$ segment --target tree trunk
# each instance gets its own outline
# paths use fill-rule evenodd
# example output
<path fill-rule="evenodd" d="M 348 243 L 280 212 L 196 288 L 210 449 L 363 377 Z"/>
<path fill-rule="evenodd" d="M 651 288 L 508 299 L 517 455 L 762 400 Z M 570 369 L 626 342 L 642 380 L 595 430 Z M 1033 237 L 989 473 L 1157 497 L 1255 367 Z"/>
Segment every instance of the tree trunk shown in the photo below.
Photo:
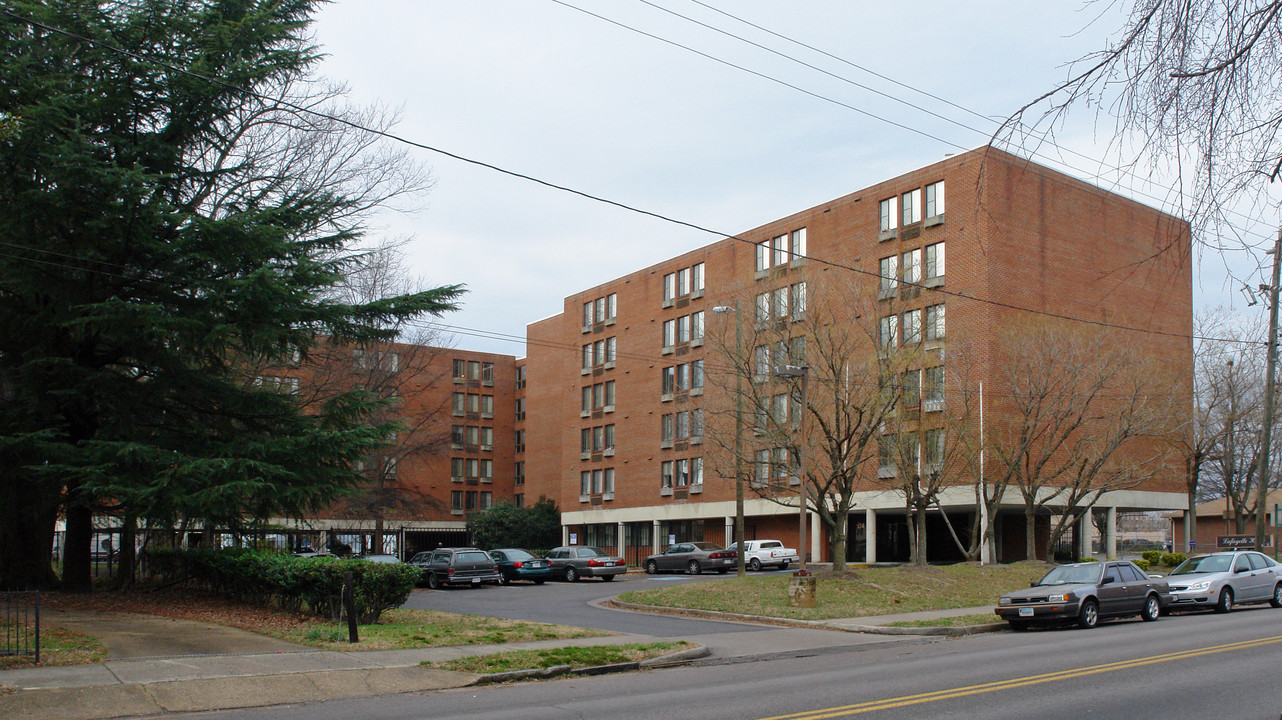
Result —
<path fill-rule="evenodd" d="M 1030 561 L 1039 559 L 1036 551 L 1036 521 L 1035 506 L 1026 502 L 1025 513 L 1025 519 L 1026 523 L 1025 530 L 1025 559 Z"/>
<path fill-rule="evenodd" d="M 9 474 L 0 484 L 0 590 L 51 589 L 57 585 L 58 579 L 52 568 L 51 557 L 58 506 L 58 495 L 39 483 Z"/>
<path fill-rule="evenodd" d="M 117 587 L 122 590 L 126 590 L 132 587 L 136 562 L 136 552 L 137 518 L 133 513 L 127 512 L 123 520 L 121 536 L 117 559 Z"/>
<path fill-rule="evenodd" d="M 916 565 L 925 567 L 928 563 L 926 539 L 927 538 L 926 519 L 926 512 L 924 508 L 919 508 L 915 514 L 914 521 L 917 527 L 915 534 L 915 540 L 917 548 L 916 553 Z"/>
<path fill-rule="evenodd" d="M 830 548 L 834 572 L 840 572 L 844 571 L 846 563 L 847 534 L 848 530 L 848 512 L 839 512 L 833 514 L 832 520 L 829 524 L 830 538 Z"/>
<path fill-rule="evenodd" d="M 916 537 L 917 529 L 914 514 L 910 504 L 905 505 L 906 515 L 906 527 L 908 535 L 909 545 L 909 560 L 910 564 L 918 564 L 917 554 L 918 552 L 918 545 Z"/>
<path fill-rule="evenodd" d="M 74 492 L 69 491 L 69 498 L 66 510 L 66 527 L 63 546 L 63 570 L 61 580 L 61 587 L 64 592 L 77 593 L 87 593 L 92 591 L 91 561 L 93 529 L 92 524 L 92 511 L 86 504 L 76 501 Z"/>
<path fill-rule="evenodd" d="M 383 554 L 384 550 L 384 519 L 380 516 L 375 519 L 372 542 L 373 546 L 368 552 L 371 554 Z"/>
<path fill-rule="evenodd" d="M 1184 520 L 1185 540 L 1183 547 L 1183 552 L 1189 555 L 1195 554 L 1196 542 L 1196 494 L 1195 490 L 1190 489 L 1188 496 L 1188 509 L 1185 514 Z"/>

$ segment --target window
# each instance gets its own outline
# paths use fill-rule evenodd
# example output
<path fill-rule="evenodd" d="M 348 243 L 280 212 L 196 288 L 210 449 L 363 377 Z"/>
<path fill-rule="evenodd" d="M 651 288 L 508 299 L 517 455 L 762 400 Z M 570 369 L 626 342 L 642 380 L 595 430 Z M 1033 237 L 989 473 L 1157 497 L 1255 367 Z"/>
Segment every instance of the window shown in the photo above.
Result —
<path fill-rule="evenodd" d="M 604 363 L 612 363 L 616 361 L 617 339 L 614 337 L 605 338 L 604 345 Z"/>
<path fill-rule="evenodd" d="M 663 461 L 661 464 L 661 488 L 666 489 L 671 489 L 673 486 L 673 481 L 674 465 L 673 461 Z"/>
<path fill-rule="evenodd" d="M 791 465 L 787 448 L 783 447 L 776 447 L 771 450 L 772 458 L 772 477 L 778 478 L 782 478 L 790 476 Z"/>
<path fill-rule="evenodd" d="M 778 319 L 786 319 L 789 313 L 789 292 L 788 288 L 784 287 L 773 290 L 773 300 L 772 304 L 774 317 Z"/>
<path fill-rule="evenodd" d="M 586 370 L 591 368 L 593 365 L 593 345 L 590 343 L 582 346 L 582 363 L 581 368 Z"/>
<path fill-rule="evenodd" d="M 481 482 L 488 483 L 492 482 L 493 474 L 493 460 L 487 459 L 483 459 L 479 461 L 479 476 Z"/>
<path fill-rule="evenodd" d="M 696 293 L 702 293 L 705 289 L 704 263 L 699 263 L 692 266 L 691 271 L 692 292 Z"/>
<path fill-rule="evenodd" d="M 788 404 L 789 396 L 786 394 L 777 394 L 771 397 L 771 417 L 775 425 L 781 427 L 786 427 L 788 422 Z"/>
<path fill-rule="evenodd" d="M 614 468 L 606 468 L 602 470 L 603 476 L 603 492 L 608 495 L 613 495 L 614 491 Z"/>
<path fill-rule="evenodd" d="M 945 374 L 944 365 L 925 368 L 923 372 L 923 399 L 928 405 L 927 410 L 941 409 L 945 398 Z M 939 407 L 930 407 L 930 404 L 935 404 Z"/>
<path fill-rule="evenodd" d="M 762 272 L 768 270 L 770 266 L 770 244 L 768 240 L 760 242 L 756 246 L 756 272 Z"/>
<path fill-rule="evenodd" d="M 902 341 L 905 345 L 919 343 L 922 339 L 922 310 L 912 310 L 903 313 L 903 337 Z"/>
<path fill-rule="evenodd" d="M 754 484 L 761 486 L 767 484 L 770 478 L 770 451 L 767 449 L 759 449 L 754 452 Z"/>
<path fill-rule="evenodd" d="M 465 411 L 465 405 L 466 395 L 463 393 L 455 392 L 452 396 L 452 414 L 457 415 L 463 415 Z"/>
<path fill-rule="evenodd" d="M 916 189 L 903 194 L 901 198 L 902 202 L 902 225 L 907 225 L 921 221 L 921 189 Z"/>
<path fill-rule="evenodd" d="M 676 391 L 683 392 L 690 390 L 690 376 L 688 363 L 676 366 Z"/>
<path fill-rule="evenodd" d="M 923 447 L 925 464 L 931 467 L 938 467 L 943 465 L 945 445 L 945 431 L 941 428 L 925 430 L 923 437 L 924 449 Z"/>
<path fill-rule="evenodd" d="M 590 301 L 583 304 L 583 311 L 582 324 L 586 327 L 593 325 L 594 315 L 594 303 Z"/>
<path fill-rule="evenodd" d="M 898 317 L 893 315 L 880 318 L 880 346 L 884 348 L 897 346 L 898 342 Z"/>
<path fill-rule="evenodd" d="M 684 268 L 676 272 L 677 296 L 679 297 L 689 295 L 691 290 L 691 281 L 689 268 Z"/>
<path fill-rule="evenodd" d="M 884 476 L 893 476 L 896 472 L 896 461 L 893 450 L 893 436 L 880 436 L 878 440 L 879 475 Z"/>
<path fill-rule="evenodd" d="M 929 218 L 945 214 L 945 203 L 944 180 L 925 186 L 925 216 Z"/>
<path fill-rule="evenodd" d="M 592 494 L 601 494 L 603 490 L 603 469 L 596 469 L 592 471 Z"/>
<path fill-rule="evenodd" d="M 682 411 L 675 414 L 675 439 L 679 441 L 685 441 L 689 439 L 690 433 L 689 411 Z"/>
<path fill-rule="evenodd" d="M 699 442 L 703 434 L 703 409 L 695 409 L 690 411 L 690 418 L 689 427 L 690 437 L 692 442 Z"/>
<path fill-rule="evenodd" d="M 602 323 L 606 318 L 606 300 L 603 296 L 602 298 L 598 298 L 593 301 L 595 317 Z"/>
<path fill-rule="evenodd" d="M 702 341 L 704 337 L 704 311 L 699 311 L 691 314 L 690 319 L 690 323 L 691 327 L 690 331 L 692 343 L 698 343 Z"/>
<path fill-rule="evenodd" d="M 480 412 L 483 417 L 493 417 L 494 409 L 494 396 L 490 395 L 480 395 Z"/>
<path fill-rule="evenodd" d="M 671 395 L 675 392 L 675 367 L 671 366 L 662 369 L 662 395 L 666 396 Z"/>
<path fill-rule="evenodd" d="M 462 458 L 451 458 L 451 479 L 454 481 L 462 481 L 465 476 L 465 460 Z"/>
<path fill-rule="evenodd" d="M 481 365 L 481 378 L 482 384 L 492 385 L 494 381 L 494 364 L 491 362 L 483 362 Z"/>
<path fill-rule="evenodd" d="M 760 323 L 769 322 L 771 309 L 770 304 L 771 293 L 761 293 L 756 295 L 755 305 L 756 309 L 755 316 L 756 322 Z"/>
<path fill-rule="evenodd" d="M 896 229 L 897 225 L 896 198 L 892 197 L 880 201 L 879 208 L 879 228 L 881 232 L 884 232 Z"/>
<path fill-rule="evenodd" d="M 519 398 L 515 400 L 515 421 L 523 421 L 525 418 L 525 398 Z"/>
<path fill-rule="evenodd" d="M 592 428 L 581 428 L 581 444 L 580 451 L 583 456 L 591 452 L 591 444 Z"/>
<path fill-rule="evenodd" d="M 611 424 L 603 426 L 603 439 L 602 446 L 604 451 L 612 451 L 615 446 L 615 428 L 614 424 Z"/>
<path fill-rule="evenodd" d="M 806 338 L 802 336 L 791 338 L 789 346 L 789 364 L 799 365 L 805 365 L 806 349 Z"/>
<path fill-rule="evenodd" d="M 466 477 L 471 478 L 475 478 L 479 477 L 480 470 L 479 459 L 466 459 Z"/>
<path fill-rule="evenodd" d="M 480 432 L 481 428 L 474 426 L 468 426 L 466 429 L 466 444 L 473 446 L 480 445 Z"/>
<path fill-rule="evenodd" d="M 690 380 L 691 390 L 701 390 L 704 386 L 704 360 L 697 360 L 690 363 Z"/>
<path fill-rule="evenodd" d="M 605 319 L 607 322 L 616 319 L 617 315 L 617 293 L 612 293 L 606 296 L 606 317 Z"/>
<path fill-rule="evenodd" d="M 516 368 L 515 389 L 520 390 L 525 388 L 526 384 L 526 366 L 520 366 Z"/>
<path fill-rule="evenodd" d="M 481 395 L 474 393 L 469 393 L 467 396 L 467 413 L 479 414 L 481 405 Z"/>
<path fill-rule="evenodd" d="M 463 426 L 454 425 L 451 429 L 451 443 L 454 448 L 462 448 L 465 443 L 465 427 Z"/>
<path fill-rule="evenodd" d="M 909 370 L 904 373 L 902 388 L 902 397 L 904 406 L 916 406 L 920 404 L 921 396 L 921 374 L 919 370 Z"/>
<path fill-rule="evenodd" d="M 467 366 L 467 379 L 470 381 L 479 381 L 481 374 L 481 366 L 479 361 L 468 361 Z"/>
<path fill-rule="evenodd" d="M 805 228 L 794 230 L 791 234 L 791 240 L 790 253 L 792 262 L 796 262 L 805 258 L 807 251 L 807 237 Z"/>
<path fill-rule="evenodd" d="M 671 348 L 675 346 L 676 338 L 676 328 L 675 320 L 665 320 L 662 326 L 662 348 Z"/>
<path fill-rule="evenodd" d="M 590 495 L 591 485 L 591 471 L 581 471 L 580 476 L 580 495 L 585 496 Z"/>
<path fill-rule="evenodd" d="M 615 381 L 611 380 L 604 383 L 604 409 L 612 409 L 615 404 Z"/>
<path fill-rule="evenodd" d="M 466 361 L 459 359 L 455 359 L 453 362 L 453 379 L 456 381 L 462 381 L 466 380 Z"/>
<path fill-rule="evenodd" d="M 925 278 L 928 280 L 945 278 L 945 244 L 941 242 L 925 246 Z"/>
<path fill-rule="evenodd" d="M 672 301 L 676 296 L 676 273 L 669 273 L 664 276 L 663 287 L 663 299 L 666 303 Z"/>
<path fill-rule="evenodd" d="M 886 294 L 896 290 L 899 282 L 898 273 L 898 255 L 893 255 L 889 257 L 883 258 L 879 261 L 879 289 L 881 294 Z"/>
<path fill-rule="evenodd" d="M 480 446 L 482 451 L 488 451 L 493 449 L 493 435 L 494 431 L 492 427 L 484 427 L 480 429 Z"/>
<path fill-rule="evenodd" d="M 664 414 L 661 418 L 661 442 L 666 445 L 670 445 L 674 439 L 674 430 L 675 426 L 673 414 Z"/>
<path fill-rule="evenodd" d="M 677 318 L 676 333 L 676 338 L 678 343 L 689 343 L 691 331 L 690 324 L 690 316 L 682 316 Z"/>
<path fill-rule="evenodd" d="M 801 282 L 792 285 L 790 288 L 793 318 L 800 318 L 804 316 L 806 309 L 806 282 Z"/>
<path fill-rule="evenodd" d="M 921 279 L 921 249 L 914 249 L 902 254 L 902 275 L 904 283 L 915 284 L 920 283 Z"/>
<path fill-rule="evenodd" d="M 687 487 L 689 483 L 689 461 L 686 459 L 679 459 L 674 462 L 674 474 L 676 487 Z"/>
<path fill-rule="evenodd" d="M 770 363 L 770 355 L 769 346 L 762 345 L 754 347 L 754 375 L 759 376 L 767 376 L 771 374 Z"/>
<path fill-rule="evenodd" d="M 925 325 L 925 339 L 929 341 L 938 340 L 942 340 L 945 336 L 945 306 L 942 304 L 928 306 L 924 309 Z"/>
<path fill-rule="evenodd" d="M 514 451 L 519 453 L 525 451 L 525 430 L 516 430 L 514 433 Z"/>
<path fill-rule="evenodd" d="M 788 237 L 786 234 L 775 237 L 772 241 L 773 253 L 772 264 L 775 266 L 782 266 L 787 264 L 788 260 Z"/>
<path fill-rule="evenodd" d="M 485 510 L 492 508 L 492 491 L 481 491 L 479 494 L 479 508 Z"/>
<path fill-rule="evenodd" d="M 456 514 L 461 514 L 463 510 L 464 495 L 463 491 L 451 491 L 451 511 Z"/>

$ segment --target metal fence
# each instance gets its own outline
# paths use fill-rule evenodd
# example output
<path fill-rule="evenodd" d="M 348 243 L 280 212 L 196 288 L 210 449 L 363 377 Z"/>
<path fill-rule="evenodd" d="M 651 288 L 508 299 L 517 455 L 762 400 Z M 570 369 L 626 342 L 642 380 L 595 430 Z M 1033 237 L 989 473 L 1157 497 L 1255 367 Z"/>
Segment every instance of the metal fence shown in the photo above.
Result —
<path fill-rule="evenodd" d="M 4 640 L 0 647 L 0 657 L 27 655 L 33 656 L 36 663 L 40 663 L 40 596 L 38 591 L 25 591 L 21 592 L 0 592 L 0 634 Z"/>

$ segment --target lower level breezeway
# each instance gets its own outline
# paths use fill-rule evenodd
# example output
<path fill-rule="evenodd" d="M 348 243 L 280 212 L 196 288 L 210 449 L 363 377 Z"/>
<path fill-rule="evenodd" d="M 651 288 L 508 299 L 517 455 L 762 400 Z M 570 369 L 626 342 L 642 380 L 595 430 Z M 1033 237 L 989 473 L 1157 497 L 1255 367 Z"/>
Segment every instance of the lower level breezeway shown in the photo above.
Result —
<path fill-rule="evenodd" d="M 630 508 L 562 512 L 562 544 L 595 546 L 624 557 L 631 565 L 639 565 L 644 557 L 677 542 L 706 541 L 725 545 L 734 541 L 735 509 L 734 502 L 706 502 Z M 1123 491 L 1104 494 L 1091 509 L 1095 522 L 1083 514 L 1048 553 L 1047 546 L 1052 527 L 1064 510 L 1051 504 L 1034 518 L 1034 530 L 1038 556 L 1064 560 L 1085 557 L 1097 551 L 1109 557 L 1118 557 L 1117 518 L 1121 513 L 1187 511 L 1184 494 Z M 887 491 L 862 495 L 848 519 L 846 558 L 847 563 L 906 562 L 909 558 L 909 519 L 900 496 Z M 927 515 L 927 559 L 931 562 L 958 562 L 966 558 L 958 544 L 970 546 L 976 511 L 971 489 L 945 496 L 939 509 Z M 798 545 L 800 517 L 796 505 L 788 506 L 759 498 L 745 501 L 745 539 L 777 539 L 794 548 Z M 983 558 L 992 562 L 1015 562 L 1026 559 L 1026 521 L 1024 507 L 1017 496 L 1007 495 L 996 517 L 993 546 L 984 548 Z M 809 561 L 832 562 L 829 531 L 815 511 L 807 514 L 807 547 Z"/>

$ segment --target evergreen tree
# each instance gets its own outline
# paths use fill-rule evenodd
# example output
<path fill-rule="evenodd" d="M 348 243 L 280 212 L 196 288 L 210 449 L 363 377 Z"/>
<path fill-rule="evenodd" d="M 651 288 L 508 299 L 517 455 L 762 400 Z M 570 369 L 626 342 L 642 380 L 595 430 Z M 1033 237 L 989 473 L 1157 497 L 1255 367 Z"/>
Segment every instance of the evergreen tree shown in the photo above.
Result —
<path fill-rule="evenodd" d="M 306 356 L 319 335 L 357 345 L 393 339 L 396 321 L 450 309 L 463 290 L 458 285 L 356 303 L 339 299 L 332 288 L 359 264 L 365 212 L 390 198 L 426 187 L 426 176 L 344 120 L 383 121 L 342 106 L 341 92 L 309 75 L 318 55 L 305 38 L 314 0 L 32 1 L 0 9 L 0 290 L 0 586 L 50 586 L 50 539 L 59 507 L 67 519 L 62 587 L 82 591 L 90 587 L 91 515 L 105 502 L 152 522 L 192 518 L 233 525 L 247 518 L 302 514 L 360 481 L 349 464 L 383 442 L 390 428 L 371 422 L 380 400 L 365 392 L 348 392 L 306 407 L 289 393 L 254 383 L 245 368 Z M 335 120 L 301 111 L 302 105 L 347 114 Z"/>

